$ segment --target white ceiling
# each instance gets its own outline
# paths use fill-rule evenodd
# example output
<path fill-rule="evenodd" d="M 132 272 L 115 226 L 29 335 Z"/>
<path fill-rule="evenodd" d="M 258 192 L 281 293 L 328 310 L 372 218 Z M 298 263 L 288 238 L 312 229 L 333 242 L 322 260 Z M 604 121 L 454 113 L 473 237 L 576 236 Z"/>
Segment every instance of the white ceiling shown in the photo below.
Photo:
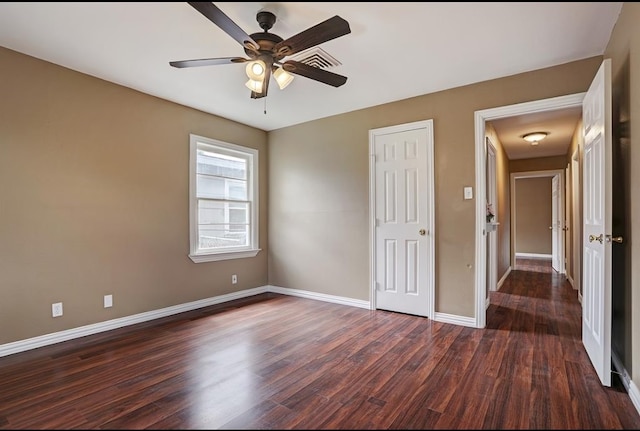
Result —
<path fill-rule="evenodd" d="M 271 31 L 285 39 L 338 14 L 350 23 L 351 33 L 319 46 L 342 64 L 328 70 L 349 77 L 346 85 L 336 88 L 299 76 L 283 91 L 272 85 L 267 98 L 251 100 L 243 65 L 235 64 L 179 69 L 169 66 L 169 61 L 217 57 L 245 56 L 241 45 L 185 2 L 34 2 L 0 2 L 0 45 L 57 64 L 159 97 L 268 131 L 316 119 L 424 94 L 591 57 L 603 53 L 623 2 L 297 2 L 275 3 L 251 2 L 223 2 L 215 4 L 248 34 L 261 31 L 255 18 L 259 10 L 266 9 L 276 13 L 277 20 Z"/>
<path fill-rule="evenodd" d="M 511 117 L 494 120 L 490 122 L 493 126 L 508 157 L 511 160 L 538 157 L 546 157 L 566 155 L 572 138 L 582 114 L 582 109 L 578 107 Z M 547 132 L 547 137 L 534 146 L 523 139 L 523 135 L 535 132 Z"/>

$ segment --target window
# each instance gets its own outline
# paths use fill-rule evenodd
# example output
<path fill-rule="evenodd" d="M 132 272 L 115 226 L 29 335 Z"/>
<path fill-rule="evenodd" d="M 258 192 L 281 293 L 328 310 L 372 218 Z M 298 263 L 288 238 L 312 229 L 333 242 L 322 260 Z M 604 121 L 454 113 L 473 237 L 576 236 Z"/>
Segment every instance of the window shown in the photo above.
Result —
<path fill-rule="evenodd" d="M 255 256 L 259 252 L 258 245 L 258 154 L 257 150 L 198 136 L 191 134 L 190 139 L 190 257 L 196 263 Z"/>

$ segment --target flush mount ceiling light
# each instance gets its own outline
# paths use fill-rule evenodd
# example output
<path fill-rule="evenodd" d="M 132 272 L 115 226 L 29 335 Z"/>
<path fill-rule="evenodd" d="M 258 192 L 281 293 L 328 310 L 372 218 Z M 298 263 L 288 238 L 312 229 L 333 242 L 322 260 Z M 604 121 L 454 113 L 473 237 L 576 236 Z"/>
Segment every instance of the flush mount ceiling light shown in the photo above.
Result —
<path fill-rule="evenodd" d="M 531 145 L 538 145 L 539 141 L 543 140 L 549 134 L 546 132 L 532 132 L 534 133 L 529 133 L 522 136 L 523 139 L 531 143 Z"/>

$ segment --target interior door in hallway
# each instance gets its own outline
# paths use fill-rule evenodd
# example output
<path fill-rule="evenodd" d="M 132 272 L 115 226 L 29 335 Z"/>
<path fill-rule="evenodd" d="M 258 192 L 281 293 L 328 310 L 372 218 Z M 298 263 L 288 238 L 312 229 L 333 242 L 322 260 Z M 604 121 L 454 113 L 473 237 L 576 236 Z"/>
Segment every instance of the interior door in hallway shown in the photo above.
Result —
<path fill-rule="evenodd" d="M 550 226 L 552 233 L 552 266 L 555 271 L 559 273 L 564 273 L 564 267 L 563 263 L 564 259 L 563 246 L 564 224 L 562 207 L 563 205 L 561 188 L 560 174 L 555 174 L 552 179 L 552 225 Z"/>
<path fill-rule="evenodd" d="M 373 228 L 372 273 L 375 308 L 428 317 L 432 317 L 434 280 L 433 174 L 433 140 L 432 119 L 427 121 L 372 130 L 370 134 L 370 145 L 372 160 L 372 194 Z"/>
<path fill-rule="evenodd" d="M 611 217 L 612 213 L 611 196 L 612 175 L 611 94 L 610 60 L 606 59 L 601 65 L 583 101 L 584 164 L 583 169 L 583 277 L 582 340 L 591 361 L 603 385 L 611 386 L 611 257 Z"/>

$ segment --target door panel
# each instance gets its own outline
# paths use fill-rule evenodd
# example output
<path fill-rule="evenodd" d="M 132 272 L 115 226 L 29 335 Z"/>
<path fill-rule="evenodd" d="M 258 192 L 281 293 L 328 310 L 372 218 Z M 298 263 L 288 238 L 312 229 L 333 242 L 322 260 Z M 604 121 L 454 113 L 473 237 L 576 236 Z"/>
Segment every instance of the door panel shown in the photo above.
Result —
<path fill-rule="evenodd" d="M 610 60 L 605 60 L 598 71 L 585 97 L 583 104 L 584 149 L 583 180 L 583 275 L 582 279 L 583 297 L 582 341 L 591 361 L 603 385 L 611 386 L 611 243 L 606 240 L 611 231 L 611 93 Z"/>
<path fill-rule="evenodd" d="M 376 308 L 430 317 L 432 305 L 434 256 L 433 215 L 433 141 L 430 119 L 423 128 L 413 125 L 399 126 L 371 131 L 370 137 L 373 160 L 372 164 L 374 227 L 373 255 L 372 259 L 374 283 L 374 300 Z"/>

